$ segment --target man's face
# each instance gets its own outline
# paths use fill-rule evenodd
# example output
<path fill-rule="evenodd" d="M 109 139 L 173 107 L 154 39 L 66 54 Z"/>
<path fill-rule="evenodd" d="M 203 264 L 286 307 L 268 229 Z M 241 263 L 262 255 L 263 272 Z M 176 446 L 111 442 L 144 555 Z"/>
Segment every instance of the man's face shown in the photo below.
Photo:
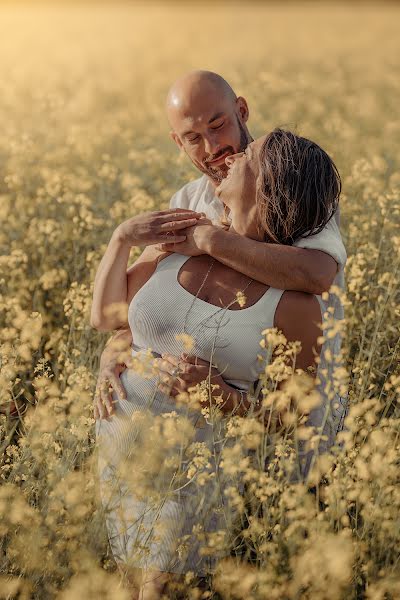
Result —
<path fill-rule="evenodd" d="M 186 153 L 194 165 L 211 179 L 214 185 L 218 185 L 228 173 L 228 167 L 225 161 L 226 157 L 244 151 L 250 139 L 245 124 L 248 115 L 247 104 L 243 98 L 239 98 L 235 101 L 229 98 L 221 98 L 216 94 L 210 93 L 198 98 L 189 100 L 185 106 L 172 111 L 170 118 L 174 129 L 172 136 L 176 142 Z"/>

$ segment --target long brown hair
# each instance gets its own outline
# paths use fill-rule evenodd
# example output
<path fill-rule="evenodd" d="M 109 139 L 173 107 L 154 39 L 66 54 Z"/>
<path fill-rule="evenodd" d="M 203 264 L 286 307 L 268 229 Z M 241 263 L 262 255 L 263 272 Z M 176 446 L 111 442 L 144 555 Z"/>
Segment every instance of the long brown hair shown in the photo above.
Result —
<path fill-rule="evenodd" d="M 341 182 L 339 173 L 334 163 L 327 153 L 315 143 L 292 132 L 277 128 L 266 137 L 260 152 L 260 176 L 257 194 L 257 205 L 259 224 L 266 234 L 266 241 L 290 245 L 300 237 L 307 237 L 320 232 L 332 217 L 337 208 L 341 191 Z"/>

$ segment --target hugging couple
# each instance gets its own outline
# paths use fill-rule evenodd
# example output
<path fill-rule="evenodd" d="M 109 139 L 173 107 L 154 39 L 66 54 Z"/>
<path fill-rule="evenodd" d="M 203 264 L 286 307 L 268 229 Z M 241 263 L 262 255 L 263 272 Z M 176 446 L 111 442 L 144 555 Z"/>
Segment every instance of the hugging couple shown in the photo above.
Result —
<path fill-rule="evenodd" d="M 192 71 L 174 83 L 167 96 L 167 112 L 173 139 L 203 175 L 186 185 L 171 198 L 170 209 L 132 217 L 116 227 L 96 273 L 91 319 L 92 326 L 101 331 L 118 330 L 114 338 L 128 340 L 133 357 L 139 358 L 149 349 L 158 359 L 159 374 L 151 377 L 117 362 L 115 351 L 103 350 L 94 404 L 99 454 L 99 470 L 109 538 L 116 562 L 132 579 L 135 598 L 159 598 L 171 574 L 183 575 L 189 570 L 200 576 L 207 574 L 208 558 L 199 554 L 196 544 L 189 541 L 186 557 L 178 556 L 174 543 L 179 536 L 190 535 L 196 522 L 196 490 L 176 491 L 156 509 L 126 483 L 119 467 L 130 456 L 133 471 L 146 458 L 132 449 L 138 433 L 134 418 L 138 411 L 149 411 L 153 417 L 169 413 L 189 414 L 175 397 L 204 380 L 210 382 L 208 400 L 217 404 L 224 415 L 245 414 L 262 400 L 254 396 L 254 385 L 259 380 L 262 330 L 276 327 L 290 341 L 300 341 L 302 347 L 296 358 L 296 367 L 310 372 L 322 401 L 309 412 L 306 424 L 321 432 L 320 453 L 329 449 L 342 426 L 345 410 L 337 394 L 327 393 L 325 385 L 332 373 L 332 363 L 324 355 L 337 356 L 340 348 L 339 334 L 320 343 L 320 324 L 328 318 L 342 319 L 342 306 L 331 293 L 326 301 L 321 296 L 333 283 L 343 288 L 346 256 L 339 229 L 340 176 L 332 160 L 316 143 L 279 128 L 254 140 L 247 127 L 249 112 L 246 100 L 237 96 L 223 77 L 208 71 Z M 191 411 L 196 440 L 211 445 L 210 425 L 198 411 Z M 141 536 L 141 525 L 156 518 L 163 526 L 159 538 Z M 145 247 L 133 266 L 127 268 L 131 247 Z M 310 452 L 303 452 L 300 469 L 303 478 L 310 469 Z M 209 531 L 221 529 L 220 516 L 214 514 Z M 115 303 L 128 307 L 126 313 L 107 310 Z M 215 481 L 211 476 L 202 489 L 204 496 Z M 185 335 L 194 341 L 192 349 L 185 352 Z M 145 571 L 148 581 L 134 586 Z M 137 547 L 147 550 L 138 554 Z"/>

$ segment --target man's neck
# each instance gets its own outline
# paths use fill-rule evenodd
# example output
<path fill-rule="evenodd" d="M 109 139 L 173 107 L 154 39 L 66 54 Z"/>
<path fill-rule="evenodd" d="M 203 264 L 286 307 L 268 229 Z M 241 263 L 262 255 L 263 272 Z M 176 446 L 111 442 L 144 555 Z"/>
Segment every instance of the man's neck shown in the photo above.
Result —
<path fill-rule="evenodd" d="M 218 188 L 219 182 L 215 182 L 210 176 L 206 175 L 207 178 L 211 183 L 214 189 Z"/>

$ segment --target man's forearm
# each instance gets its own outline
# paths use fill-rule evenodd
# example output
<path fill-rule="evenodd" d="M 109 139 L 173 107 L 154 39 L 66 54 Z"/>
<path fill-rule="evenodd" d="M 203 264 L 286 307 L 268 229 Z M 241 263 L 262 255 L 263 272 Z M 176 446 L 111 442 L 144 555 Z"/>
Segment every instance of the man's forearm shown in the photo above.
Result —
<path fill-rule="evenodd" d="M 217 404 L 222 413 L 226 415 L 231 415 L 232 413 L 242 417 L 246 415 L 251 405 L 251 403 L 246 392 L 241 392 L 236 388 L 234 388 L 225 382 L 220 375 L 217 379 L 213 378 L 211 380 L 211 394 L 212 402 Z M 208 407 L 208 400 L 202 405 Z"/>
<path fill-rule="evenodd" d="M 261 422 L 266 426 L 271 426 L 271 421 L 279 417 L 280 413 L 277 411 L 273 412 L 262 407 L 262 404 L 258 402 L 254 405 L 254 398 L 251 398 L 247 392 L 242 392 L 237 389 L 230 386 L 223 380 L 218 383 L 218 387 L 213 390 L 212 395 L 213 402 L 218 403 L 219 408 L 224 415 L 230 416 L 233 414 L 240 417 L 246 417 L 249 413 L 250 409 L 253 408 L 252 416 Z"/>
<path fill-rule="evenodd" d="M 337 263 L 332 257 L 322 251 L 268 243 L 256 241 L 231 231 L 216 227 L 208 228 L 208 235 L 203 235 L 202 249 L 209 254 L 227 266 L 236 270 L 271 287 L 288 290 L 302 291 L 315 294 L 320 294 L 329 288 L 337 271 Z"/>

